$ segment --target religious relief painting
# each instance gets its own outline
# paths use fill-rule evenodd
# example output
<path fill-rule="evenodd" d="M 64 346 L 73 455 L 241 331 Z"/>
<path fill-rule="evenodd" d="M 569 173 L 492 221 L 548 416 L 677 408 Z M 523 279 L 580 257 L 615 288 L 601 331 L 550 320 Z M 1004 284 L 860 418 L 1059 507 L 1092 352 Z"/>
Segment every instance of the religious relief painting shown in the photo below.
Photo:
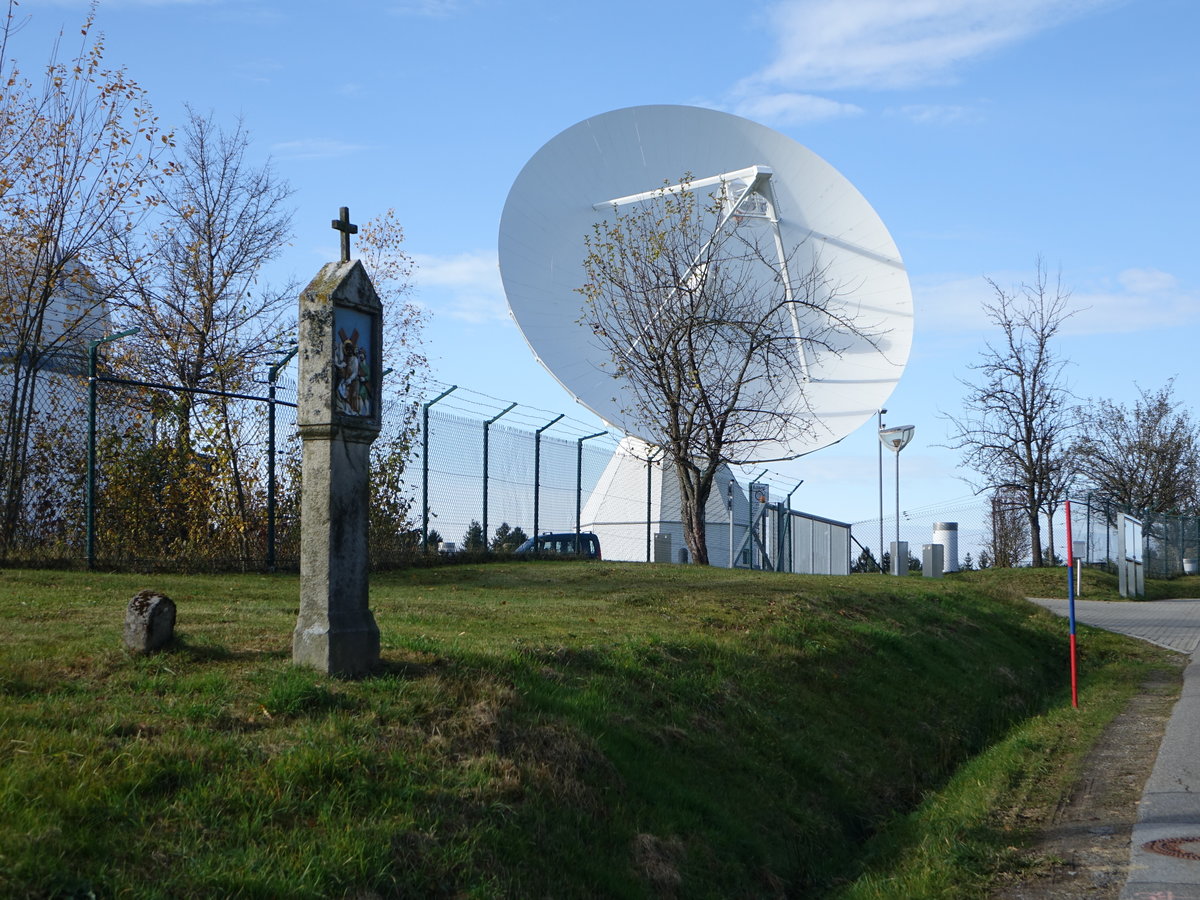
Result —
<path fill-rule="evenodd" d="M 335 391 L 335 411 L 341 415 L 368 417 L 372 415 L 374 402 L 371 366 L 371 320 L 368 315 L 349 309 L 337 308 L 335 312 L 335 327 L 337 338 L 335 342 L 333 363 Z"/>

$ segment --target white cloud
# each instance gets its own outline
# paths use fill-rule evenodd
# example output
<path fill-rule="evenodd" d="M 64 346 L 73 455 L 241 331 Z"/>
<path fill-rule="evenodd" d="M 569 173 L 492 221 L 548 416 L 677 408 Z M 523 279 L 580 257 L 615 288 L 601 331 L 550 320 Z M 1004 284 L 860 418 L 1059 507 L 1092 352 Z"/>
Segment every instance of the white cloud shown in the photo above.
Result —
<path fill-rule="evenodd" d="M 1117 0 L 842 0 L 778 0 L 765 15 L 776 44 L 771 62 L 733 87 L 730 105 L 751 115 L 760 108 L 768 119 L 773 109 L 783 117 L 823 111 L 821 101 L 811 92 L 850 89 L 895 89 L 952 80 L 957 67 Z M 928 109 L 924 121 L 945 120 L 951 108 Z M 825 118 L 836 108 L 857 109 L 849 105 L 825 101 Z"/>
<path fill-rule="evenodd" d="M 1158 270 L 1129 268 L 1092 286 L 1075 289 L 1064 278 L 1064 289 L 1071 290 L 1071 306 L 1079 311 L 1064 324 L 1063 333 L 1067 335 L 1121 334 L 1200 325 L 1200 291 L 1181 288 L 1176 277 Z M 917 329 L 925 332 L 958 333 L 966 331 L 986 331 L 993 328 L 982 308 L 993 296 L 993 291 L 982 275 L 977 277 L 953 277 L 940 280 L 914 280 L 913 290 Z M 992 277 L 1006 291 L 1029 279 L 1028 274 L 1006 273 Z"/>
<path fill-rule="evenodd" d="M 969 107 L 957 105 L 940 105 L 916 104 L 903 106 L 889 110 L 887 114 L 906 118 L 918 124 L 948 124 L 956 122 L 977 121 L 981 118 L 979 112 Z"/>
<path fill-rule="evenodd" d="M 417 269 L 413 280 L 421 302 L 439 316 L 443 316 L 474 324 L 501 323 L 511 324 L 511 320 L 499 272 L 497 257 L 494 251 L 476 251 L 447 257 L 419 254 L 413 254 Z"/>
<path fill-rule="evenodd" d="M 1177 279 L 1173 276 L 1156 269 L 1126 269 L 1118 274 L 1117 280 L 1126 291 L 1143 294 L 1151 294 L 1174 291 L 1178 284 Z"/>
<path fill-rule="evenodd" d="M 1191 328 L 1200 324 L 1200 291 L 1175 288 L 1132 289 L 1122 284 L 1120 289 L 1073 293 L 1073 299 L 1083 311 L 1071 324 L 1070 331 L 1077 334 L 1118 334 L 1168 329 Z"/>
<path fill-rule="evenodd" d="M 734 107 L 735 113 L 758 121 L 781 125 L 789 125 L 826 119 L 860 115 L 863 111 L 860 107 L 808 94 L 786 92 L 775 94 L 756 95 L 737 102 Z"/>
<path fill-rule="evenodd" d="M 916 326 L 919 331 L 944 332 L 957 332 L 986 329 L 990 324 L 982 308 L 984 303 L 992 297 L 991 290 L 982 276 L 971 277 L 956 277 L 938 281 L 914 279 L 912 285 Z"/>
<path fill-rule="evenodd" d="M 902 87 L 944 79 L 955 66 L 1021 40 L 1111 1 L 1105 0 L 947 0 L 780 0 L 768 15 L 780 40 L 775 60 L 753 78 L 765 84 L 803 90 L 857 87 L 878 88 Z"/>
<path fill-rule="evenodd" d="M 400 0 L 391 5 L 390 10 L 393 14 L 405 16 L 440 17 L 455 14 L 464 6 L 461 0 Z"/>

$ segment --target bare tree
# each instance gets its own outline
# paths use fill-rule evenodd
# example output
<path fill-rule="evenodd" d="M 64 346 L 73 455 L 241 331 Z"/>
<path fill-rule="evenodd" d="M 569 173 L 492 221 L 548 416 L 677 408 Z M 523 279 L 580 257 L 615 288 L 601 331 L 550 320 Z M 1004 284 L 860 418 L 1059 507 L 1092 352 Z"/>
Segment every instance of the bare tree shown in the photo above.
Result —
<path fill-rule="evenodd" d="M 422 350 L 421 333 L 427 312 L 410 298 L 413 262 L 403 249 L 404 233 L 392 209 L 359 226 L 358 256 L 372 280 L 384 308 L 382 395 L 382 431 L 371 447 L 369 534 L 372 560 L 391 563 L 415 552 L 418 542 L 411 531 L 412 492 L 405 483 L 405 474 L 414 446 L 420 390 L 428 366 Z M 298 518 L 301 465 L 299 440 L 295 440 L 283 450 L 281 503 L 293 520 Z"/>
<path fill-rule="evenodd" d="M 364 224 L 360 230 L 358 249 L 360 256 L 385 307 L 384 336 L 385 365 L 390 367 L 388 390 L 397 398 L 411 398 L 417 395 L 429 368 L 422 344 L 423 330 L 428 318 L 427 311 L 411 299 L 411 291 L 415 264 L 403 248 L 405 234 L 394 209 L 389 209 Z"/>
<path fill-rule="evenodd" d="M 93 34 L 94 12 L 83 22 L 81 48 L 71 60 L 60 61 L 56 44 L 39 88 L 24 79 L 7 57 L 0 122 L 0 277 L 0 354 L 7 366 L 0 407 L 0 550 L 11 543 L 26 505 L 30 447 L 44 382 L 52 371 L 81 375 L 88 340 L 101 336 L 107 326 L 106 300 L 121 290 L 116 257 L 121 238 L 136 228 L 156 196 L 155 186 L 164 169 L 161 158 L 172 138 L 160 130 L 144 91 L 124 70 L 105 66 L 103 37 Z M 5 50 L 13 24 L 11 3 L 5 25 Z"/>
<path fill-rule="evenodd" d="M 387 374 L 383 380 L 384 400 L 390 407 L 383 431 L 371 447 L 371 501 L 369 531 L 373 557 L 384 558 L 398 549 L 410 553 L 415 547 L 411 540 L 413 494 L 406 486 L 405 474 L 413 453 L 418 428 L 419 396 L 429 368 L 420 340 L 428 313 L 410 298 L 414 263 L 403 247 L 405 235 L 394 209 L 389 209 L 365 223 L 360 230 L 359 255 L 384 305 L 384 362 Z"/>
<path fill-rule="evenodd" d="M 796 386 L 805 384 L 809 369 L 823 354 L 841 353 L 851 338 L 868 337 L 818 259 L 801 266 L 797 247 L 784 248 L 782 259 L 766 220 L 732 208 L 723 190 L 701 199 L 685 177 L 677 186 L 669 183 L 626 213 L 614 207 L 612 219 L 598 224 L 586 238 L 583 320 L 609 358 L 608 372 L 627 386 L 631 407 L 623 411 L 642 437 L 663 450 L 675 471 L 681 494 L 681 517 L 691 560 L 708 564 L 704 508 L 720 466 L 754 459 L 762 447 L 812 430 L 813 414 L 795 401 Z"/>
<path fill-rule="evenodd" d="M 993 492 L 990 501 L 990 518 L 985 550 L 990 564 L 997 567 L 1010 568 L 1018 566 L 1030 552 L 1032 547 L 1029 536 L 1028 517 L 1025 507 L 1025 500 L 1022 492 L 1001 488 Z"/>
<path fill-rule="evenodd" d="M 275 174 L 269 162 L 257 166 L 248 160 L 249 137 L 240 121 L 229 132 L 216 125 L 212 116 L 202 116 L 191 109 L 174 159 L 175 175 L 167 183 L 146 246 L 129 248 L 124 258 L 132 286 L 124 320 L 141 328 L 132 362 L 140 376 L 193 389 L 233 390 L 243 386 L 257 366 L 277 355 L 292 327 L 296 283 L 272 286 L 262 281 L 263 270 L 285 250 L 291 238 L 292 210 L 285 205 L 293 190 Z M 192 402 L 184 398 L 178 410 L 180 438 L 187 443 Z"/>
<path fill-rule="evenodd" d="M 1074 426 L 1072 397 L 1062 372 L 1066 362 L 1057 356 L 1055 340 L 1065 322 L 1073 315 L 1069 294 L 1058 281 L 1051 287 L 1041 260 L 1037 260 L 1035 281 L 1007 291 L 988 278 L 994 298 L 983 305 L 989 319 L 1000 330 L 1001 338 L 986 345 L 981 362 L 971 367 L 978 375 L 976 381 L 959 379 L 967 389 L 962 416 L 948 416 L 953 426 L 949 446 L 962 452 L 963 463 L 982 477 L 982 489 L 1004 490 L 1006 496 L 1019 495 L 1029 526 L 1033 566 L 1043 565 L 1040 516 L 1046 514 L 1053 534 L 1053 516 L 1058 504 L 1065 498 L 1073 473 L 1069 449 Z"/>
<path fill-rule="evenodd" d="M 256 369 L 278 356 L 290 333 L 297 289 L 293 281 L 277 286 L 263 280 L 264 271 L 286 248 L 291 237 L 290 186 L 265 163 L 258 165 L 248 159 L 249 137 L 240 121 L 227 131 L 190 108 L 179 143 L 173 154 L 174 174 L 166 183 L 146 235 L 128 234 L 123 260 L 130 286 L 120 312 L 124 323 L 140 328 L 138 336 L 119 345 L 123 367 L 139 378 L 189 389 L 159 396 L 154 410 L 164 467 L 205 489 L 194 506 L 214 505 L 211 513 L 245 525 L 251 521 L 256 504 L 252 475 L 254 455 L 248 448 L 247 410 L 224 394 L 244 390 Z M 240 531 L 249 542 L 252 533 L 244 527 Z"/>
<path fill-rule="evenodd" d="M 16 11 L 16 0 L 8 0 L 3 23 L 0 27 L 0 169 L 4 174 L 0 175 L 0 196 L 4 195 L 14 184 L 8 173 L 8 161 L 23 142 L 20 137 L 23 123 L 20 111 L 25 102 L 16 63 L 9 57 L 8 48 L 10 39 L 19 28 Z"/>
<path fill-rule="evenodd" d="M 1106 400 L 1094 401 L 1084 407 L 1081 414 L 1080 436 L 1075 446 L 1081 475 L 1104 498 L 1140 515 L 1152 517 L 1174 511 L 1195 510 L 1200 502 L 1200 430 L 1173 394 L 1173 379 L 1155 392 L 1144 388 L 1132 407 Z"/>

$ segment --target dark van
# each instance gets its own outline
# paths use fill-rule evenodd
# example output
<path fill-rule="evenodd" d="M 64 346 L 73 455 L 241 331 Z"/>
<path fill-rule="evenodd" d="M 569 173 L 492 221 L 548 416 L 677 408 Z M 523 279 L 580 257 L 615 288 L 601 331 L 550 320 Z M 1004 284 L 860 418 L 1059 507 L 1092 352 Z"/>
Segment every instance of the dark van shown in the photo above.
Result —
<path fill-rule="evenodd" d="M 601 559 L 600 543 L 597 536 L 592 532 L 543 533 L 527 540 L 516 549 L 515 553 L 553 554 L 570 555 L 593 559 Z"/>

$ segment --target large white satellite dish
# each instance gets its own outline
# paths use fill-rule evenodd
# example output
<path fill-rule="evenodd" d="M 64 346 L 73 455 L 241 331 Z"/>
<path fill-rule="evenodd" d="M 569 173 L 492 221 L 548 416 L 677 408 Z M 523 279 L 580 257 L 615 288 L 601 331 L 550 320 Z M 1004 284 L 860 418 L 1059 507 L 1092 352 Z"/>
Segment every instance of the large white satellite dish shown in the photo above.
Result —
<path fill-rule="evenodd" d="M 850 310 L 873 337 L 850 338 L 840 355 L 826 354 L 807 364 L 787 402 L 811 415 L 811 427 L 759 449 L 760 459 L 793 457 L 839 441 L 876 413 L 893 391 L 908 360 L 913 330 L 912 294 L 900 255 L 884 224 L 860 193 L 834 168 L 800 144 L 764 126 L 733 115 L 703 108 L 658 105 L 626 108 L 591 117 L 563 131 L 542 147 L 519 173 L 504 205 L 499 240 L 500 271 L 511 311 L 536 357 L 575 399 L 615 428 L 645 438 L 625 411 L 633 406 L 627 386 L 605 371 L 611 357 L 580 322 L 586 304 L 579 290 L 585 279 L 586 238 L 595 224 L 690 174 L 692 189 L 701 195 L 715 188 L 746 198 L 740 209 L 768 218 L 784 248 L 801 247 L 809 262 L 816 259 L 844 294 Z"/>

